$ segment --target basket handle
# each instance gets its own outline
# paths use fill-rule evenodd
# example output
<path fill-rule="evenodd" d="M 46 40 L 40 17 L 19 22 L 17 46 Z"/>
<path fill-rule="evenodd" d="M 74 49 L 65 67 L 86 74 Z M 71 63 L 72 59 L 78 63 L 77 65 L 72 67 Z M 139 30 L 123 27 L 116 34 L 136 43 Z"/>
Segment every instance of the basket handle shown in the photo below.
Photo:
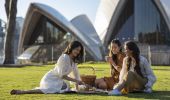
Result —
<path fill-rule="evenodd" d="M 95 74 L 95 69 L 91 66 L 80 66 L 77 68 L 88 68 L 93 70 L 93 74 Z"/>

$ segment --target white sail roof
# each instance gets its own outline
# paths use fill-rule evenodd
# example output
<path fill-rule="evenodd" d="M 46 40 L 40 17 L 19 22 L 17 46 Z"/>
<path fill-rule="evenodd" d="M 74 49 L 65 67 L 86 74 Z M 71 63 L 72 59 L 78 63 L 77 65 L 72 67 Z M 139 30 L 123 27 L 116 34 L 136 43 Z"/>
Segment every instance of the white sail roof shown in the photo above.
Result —
<path fill-rule="evenodd" d="M 22 51 L 23 53 L 22 48 L 24 45 L 24 41 L 29 41 L 29 36 L 33 31 L 33 30 L 35 27 L 37 22 L 41 16 L 45 16 L 46 17 L 56 24 L 58 25 L 66 31 L 70 33 L 78 39 L 84 45 L 86 49 L 91 55 L 95 60 L 101 60 L 102 58 L 100 51 L 100 47 L 99 46 L 95 46 L 95 47 L 93 46 L 97 44 L 95 43 L 94 43 L 93 39 L 91 39 L 84 34 L 84 33 L 79 30 L 70 22 L 55 9 L 52 8 L 46 5 L 38 3 L 32 3 L 30 6 L 25 19 L 23 28 L 21 34 L 19 42 L 19 50 L 20 54 Z M 96 52 L 97 50 L 98 52 L 98 53 Z"/>

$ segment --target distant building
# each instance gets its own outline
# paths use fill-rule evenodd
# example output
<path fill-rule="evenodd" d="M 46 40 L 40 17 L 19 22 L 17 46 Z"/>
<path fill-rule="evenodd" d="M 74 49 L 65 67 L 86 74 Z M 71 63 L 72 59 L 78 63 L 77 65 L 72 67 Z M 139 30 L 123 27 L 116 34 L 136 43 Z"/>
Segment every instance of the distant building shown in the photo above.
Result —
<path fill-rule="evenodd" d="M 2 50 L 3 46 L 4 39 L 5 33 L 6 23 L 2 20 L 0 18 L 0 42 L 1 46 L 0 44 L 0 50 Z"/>
<path fill-rule="evenodd" d="M 99 8 L 96 17 L 95 26 L 98 33 L 106 49 L 112 39 L 118 39 L 123 43 L 128 40 L 132 40 L 137 42 L 141 50 L 142 55 L 146 56 L 147 58 L 151 60 L 152 64 L 157 65 L 170 65 L 170 12 L 169 14 L 170 6 L 170 1 L 168 0 L 101 0 Z"/>
<path fill-rule="evenodd" d="M 18 51 L 19 37 L 21 32 L 22 26 L 23 28 L 24 18 L 20 17 L 16 17 L 16 23 L 15 30 L 15 34 L 14 47 L 14 56 L 16 61 L 18 55 Z"/>
<path fill-rule="evenodd" d="M 6 23 L 2 20 L 0 18 L 0 64 L 3 63 L 4 55 L 4 41 L 5 33 Z"/>
<path fill-rule="evenodd" d="M 29 8 L 27 12 L 27 13 L 19 39 L 19 54 L 20 56 L 18 58 L 20 62 L 42 62 L 57 61 L 58 58 L 66 47 L 71 41 L 76 40 L 80 41 L 84 46 L 86 51 L 86 57 L 91 57 L 88 59 L 97 60 L 102 60 L 102 44 L 94 28 L 89 20 L 86 15 L 81 15 L 75 18 L 70 22 L 55 9 L 52 8 L 46 5 L 37 3 L 32 3 Z"/>

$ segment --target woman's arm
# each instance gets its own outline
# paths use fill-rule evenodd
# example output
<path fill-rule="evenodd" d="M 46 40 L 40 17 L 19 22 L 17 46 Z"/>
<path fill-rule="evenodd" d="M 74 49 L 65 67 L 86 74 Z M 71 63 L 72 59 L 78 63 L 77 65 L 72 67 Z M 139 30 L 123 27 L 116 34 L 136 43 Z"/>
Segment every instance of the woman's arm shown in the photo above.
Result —
<path fill-rule="evenodd" d="M 67 76 L 68 75 L 65 75 L 61 78 L 63 79 L 77 83 L 79 85 L 85 84 L 83 82 L 72 78 Z"/>
<path fill-rule="evenodd" d="M 115 63 L 111 57 L 109 60 L 109 62 L 119 73 L 121 71 L 121 67 L 115 64 Z"/>
<path fill-rule="evenodd" d="M 121 71 L 121 67 L 115 64 L 112 64 L 112 65 L 119 73 Z"/>
<path fill-rule="evenodd" d="M 75 79 L 81 81 L 81 80 L 80 76 L 79 71 L 76 63 L 75 66 L 73 70 L 73 72 Z M 79 89 L 78 84 L 76 82 L 75 86 L 78 91 Z M 84 84 L 84 83 L 83 82 L 83 84 Z"/>
<path fill-rule="evenodd" d="M 61 56 L 60 57 L 57 63 L 59 65 L 55 68 L 58 68 L 56 70 L 58 74 L 59 77 L 66 80 L 80 84 L 82 83 L 82 82 L 75 78 L 74 79 L 68 76 L 70 74 L 71 70 L 70 63 L 70 59 L 69 55 L 64 54 Z"/>
<path fill-rule="evenodd" d="M 144 69 L 147 76 L 148 81 L 145 86 L 147 88 L 152 88 L 153 84 L 156 82 L 156 78 L 151 68 L 151 66 L 145 57 L 144 59 L 143 57 Z"/>
<path fill-rule="evenodd" d="M 121 71 L 120 70 L 119 82 L 120 84 L 123 80 L 125 74 L 126 76 L 127 70 L 127 65 L 126 67 L 127 58 L 126 56 L 123 60 L 123 63 Z"/>

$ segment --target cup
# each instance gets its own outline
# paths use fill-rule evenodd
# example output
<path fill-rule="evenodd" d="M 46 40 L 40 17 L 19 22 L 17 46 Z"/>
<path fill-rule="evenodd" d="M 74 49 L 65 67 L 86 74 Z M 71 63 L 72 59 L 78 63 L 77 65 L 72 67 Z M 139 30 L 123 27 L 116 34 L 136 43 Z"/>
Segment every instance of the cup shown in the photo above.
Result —
<path fill-rule="evenodd" d="M 110 58 L 109 56 L 105 56 L 105 61 L 107 61 L 108 62 Z"/>

